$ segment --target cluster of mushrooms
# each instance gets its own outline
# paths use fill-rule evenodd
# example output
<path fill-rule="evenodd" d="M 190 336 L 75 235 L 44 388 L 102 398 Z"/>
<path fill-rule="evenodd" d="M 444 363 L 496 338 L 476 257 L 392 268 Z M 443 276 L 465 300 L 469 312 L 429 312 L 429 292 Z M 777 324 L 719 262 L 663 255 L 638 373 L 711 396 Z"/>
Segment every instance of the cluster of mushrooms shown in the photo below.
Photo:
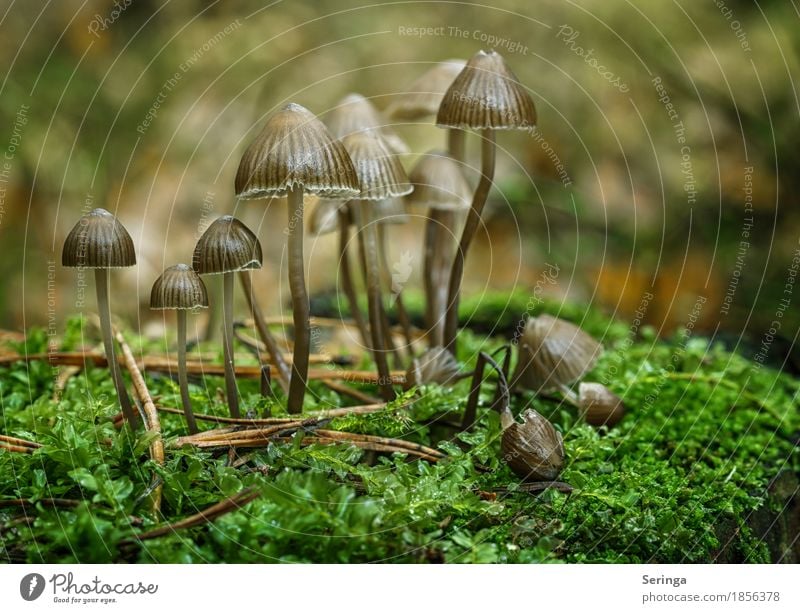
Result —
<path fill-rule="evenodd" d="M 191 406 L 186 369 L 186 313 L 210 306 L 202 275 L 221 275 L 225 388 L 230 416 L 240 417 L 233 348 L 233 292 L 237 275 L 257 330 L 286 395 L 288 413 L 301 413 L 307 386 L 310 349 L 310 311 L 304 271 L 304 208 L 312 202 L 311 233 L 339 232 L 339 275 L 354 325 L 375 360 L 379 392 L 386 402 L 396 397 L 388 358 L 407 367 L 407 385 L 446 384 L 462 377 L 455 357 L 458 306 L 465 261 L 494 179 L 496 129 L 531 129 L 537 123 L 534 102 L 498 53 L 480 51 L 467 62 L 452 60 L 433 66 L 382 114 L 364 97 L 353 93 L 342 100 L 325 124 L 299 104 L 289 104 L 269 117 L 260 133 L 242 155 L 235 181 L 235 196 L 240 199 L 286 199 L 288 268 L 293 317 L 293 356 L 288 364 L 266 323 L 251 286 L 250 271 L 262 267 L 262 250 L 257 236 L 238 219 L 224 215 L 210 224 L 195 246 L 191 266 L 179 263 L 166 269 L 152 286 L 150 308 L 177 310 L 178 379 L 188 430 L 198 432 Z M 517 423 L 504 400 L 513 389 L 528 389 L 544 394 L 555 391 L 578 406 L 589 423 L 613 425 L 622 415 L 622 403 L 603 384 L 580 383 L 577 394 L 569 387 L 593 367 L 602 347 L 574 325 L 546 315 L 530 319 L 520 341 L 516 371 L 509 377 L 510 352 L 503 367 L 482 353 L 464 420 L 465 429 L 472 425 L 484 365 L 489 362 L 498 373 L 498 408 L 503 426 L 502 450 L 510 467 L 523 479 L 554 480 L 564 464 L 561 436 L 543 416 L 529 408 Z M 96 209 L 82 217 L 64 241 L 62 265 L 94 269 L 103 343 L 123 415 L 133 428 L 140 421 L 124 386 L 116 358 L 109 305 L 109 269 L 136 265 L 133 241 L 121 223 L 107 210 Z M 395 344 L 384 301 L 384 286 L 391 275 L 386 254 L 390 224 L 404 221 L 406 206 L 425 207 L 427 218 L 423 247 L 426 351 L 416 356 L 411 323 L 402 301 L 402 287 L 390 288 L 405 340 L 403 358 Z M 383 117 L 398 121 L 420 121 L 436 115 L 436 125 L 447 129 L 447 150 L 434 150 L 422 155 L 408 175 L 397 157 L 410 151 Z M 473 190 L 465 172 L 465 130 L 477 131 L 481 144 L 480 178 Z M 358 257 L 369 308 L 362 314 L 349 253 L 352 227 L 357 235 Z"/>

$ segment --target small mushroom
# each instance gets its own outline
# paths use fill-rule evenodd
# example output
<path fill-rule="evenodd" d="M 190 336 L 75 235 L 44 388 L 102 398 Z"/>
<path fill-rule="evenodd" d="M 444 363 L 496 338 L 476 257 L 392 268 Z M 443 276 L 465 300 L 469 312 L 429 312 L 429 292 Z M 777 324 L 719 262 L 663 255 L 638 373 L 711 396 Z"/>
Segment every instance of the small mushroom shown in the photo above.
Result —
<path fill-rule="evenodd" d="M 178 374 L 181 397 L 185 416 L 190 433 L 195 434 L 198 430 L 192 410 L 188 387 L 188 380 L 186 366 L 186 347 L 187 311 L 208 307 L 208 296 L 204 283 L 200 277 L 190 266 L 180 263 L 166 269 L 157 279 L 154 283 L 151 291 L 150 308 L 154 310 L 176 310 L 177 318 L 178 366 Z"/>
<path fill-rule="evenodd" d="M 519 341 L 519 357 L 516 370 L 512 378 L 512 386 L 520 386 L 533 391 L 544 393 L 560 390 L 569 396 L 571 392 L 567 387 L 581 378 L 593 367 L 603 350 L 602 345 L 574 324 L 546 314 L 530 318 Z"/>
<path fill-rule="evenodd" d="M 453 262 L 449 279 L 448 296 L 445 317 L 444 346 L 455 354 L 459 298 L 465 260 L 472 241 L 480 223 L 482 212 L 492 185 L 495 166 L 495 131 L 502 129 L 532 129 L 536 123 L 536 111 L 531 97 L 508 67 L 501 55 L 494 51 L 486 52 L 480 51 L 471 58 L 444 95 L 437 117 L 437 125 L 441 127 L 463 129 L 479 129 L 483 138 L 481 154 L 481 177 L 474 193 L 470 209 Z"/>
<path fill-rule="evenodd" d="M 388 364 L 383 348 L 385 347 L 379 261 L 376 226 L 373 216 L 374 201 L 406 195 L 414 189 L 401 165 L 377 132 L 363 131 L 347 135 L 342 142 L 352 158 L 360 185 L 360 192 L 352 205 L 360 233 L 366 270 L 370 328 L 373 352 L 379 375 L 379 385 L 383 399 L 390 400 L 396 396 L 392 388 Z"/>
<path fill-rule="evenodd" d="M 272 115 L 267 121 L 261 133 L 247 149 L 241 159 L 235 181 L 236 196 L 246 199 L 286 197 L 288 206 L 287 240 L 289 277 L 294 326 L 294 346 L 291 378 L 288 399 L 288 411 L 295 414 L 302 411 L 308 373 L 310 346 L 310 306 L 306 287 L 303 252 L 303 238 L 304 192 L 327 198 L 348 198 L 358 194 L 358 178 L 349 156 L 342 144 L 334 139 L 322 123 L 307 109 L 293 102 Z"/>
<path fill-rule="evenodd" d="M 508 409 L 501 414 L 503 429 L 501 441 L 501 448 L 505 462 L 522 480 L 537 481 L 554 481 L 562 470 L 565 456 L 562 436 L 547 419 L 533 409 L 528 409 L 522 415 L 522 423 L 516 422 Z"/>
<path fill-rule="evenodd" d="M 261 268 L 262 262 L 262 249 L 257 237 L 241 221 L 227 214 L 212 222 L 196 244 L 193 256 L 193 269 L 200 275 L 221 274 L 223 278 L 223 334 L 224 366 L 227 399 L 231 417 L 240 417 L 238 394 L 236 383 L 233 344 L 233 287 L 235 280 L 234 273 Z"/>
<path fill-rule="evenodd" d="M 450 271 L 455 250 L 455 238 L 464 215 L 469 209 L 471 191 L 459 164 L 445 152 L 432 150 L 421 157 L 408 175 L 415 189 L 407 198 L 408 205 L 428 207 L 428 216 L 424 237 L 424 256 L 423 275 L 426 300 L 426 322 L 432 347 L 443 344 L 443 325 L 446 305 Z"/>
<path fill-rule="evenodd" d="M 133 266 L 137 263 L 132 239 L 122 224 L 110 212 L 101 208 L 97 208 L 83 216 L 70 232 L 65 240 L 62 253 L 62 266 L 94 269 L 98 309 L 105 352 L 123 415 L 133 429 L 139 421 L 137 412 L 133 407 L 122 379 L 120 367 L 115 355 L 109 301 L 109 291 L 110 269 Z"/>
<path fill-rule="evenodd" d="M 383 116 L 368 99 L 358 93 L 351 93 L 343 98 L 328 115 L 325 122 L 334 137 L 341 140 L 347 136 L 358 132 L 374 130 L 380 133 L 389 148 L 393 153 L 402 154 L 410 153 L 410 149 L 400 137 L 388 124 Z"/>
<path fill-rule="evenodd" d="M 581 382 L 579 386 L 578 399 L 578 405 L 581 415 L 589 425 L 600 426 L 604 425 L 611 427 L 618 423 L 624 415 L 625 408 L 621 399 L 603 384 L 591 382 Z"/>
<path fill-rule="evenodd" d="M 434 383 L 439 385 L 452 384 L 460 377 L 459 366 L 456 360 L 448 351 L 441 347 L 433 347 L 418 357 L 414 358 L 406 373 L 406 388 Z"/>

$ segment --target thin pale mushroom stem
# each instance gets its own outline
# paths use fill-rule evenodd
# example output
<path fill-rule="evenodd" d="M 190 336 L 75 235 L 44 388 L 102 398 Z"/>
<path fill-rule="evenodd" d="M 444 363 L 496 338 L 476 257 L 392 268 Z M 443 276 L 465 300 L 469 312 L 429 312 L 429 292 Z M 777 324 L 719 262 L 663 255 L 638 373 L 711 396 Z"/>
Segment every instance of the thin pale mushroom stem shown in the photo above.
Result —
<path fill-rule="evenodd" d="M 371 347 L 367 326 L 358 304 L 350 263 L 348 246 L 349 242 L 349 221 L 346 208 L 342 207 L 338 213 L 339 235 L 339 268 L 342 281 L 342 285 L 348 304 L 351 316 L 355 323 L 359 332 L 363 346 L 368 349 Z"/>
<path fill-rule="evenodd" d="M 192 409 L 190 397 L 188 389 L 188 379 L 186 367 L 186 339 L 187 317 L 186 309 L 178 309 L 177 312 L 178 374 L 180 390 L 183 408 L 189 432 L 193 434 L 199 432 Z"/>
<path fill-rule="evenodd" d="M 376 225 L 371 219 L 371 204 L 366 201 L 360 201 L 355 204 L 359 209 L 363 242 L 364 260 L 366 268 L 370 329 L 372 341 L 373 353 L 379 375 L 378 384 L 381 396 L 386 401 L 396 398 L 391 384 L 390 373 L 386 354 L 383 349 L 385 341 L 383 333 L 380 273 L 379 268 Z"/>
<path fill-rule="evenodd" d="M 310 308 L 305 279 L 303 251 L 303 188 L 300 186 L 290 189 L 287 194 L 288 210 L 288 259 L 289 281 L 292 304 L 294 327 L 294 342 L 291 379 L 288 400 L 288 412 L 294 414 L 302 411 L 307 382 L 310 347 Z"/>
<path fill-rule="evenodd" d="M 109 269 L 95 269 L 95 276 L 97 300 L 102 338 L 109 366 L 116 391 L 123 414 L 134 430 L 137 426 L 139 421 L 138 413 L 133 407 L 123 381 L 119 364 L 116 358 L 112 333 L 111 318 L 109 302 L 109 279 L 110 273 Z"/>
<path fill-rule="evenodd" d="M 452 159 L 463 164 L 465 157 L 465 143 L 466 131 L 456 128 L 449 128 L 447 132 L 447 146 L 448 152 Z"/>
<path fill-rule="evenodd" d="M 395 295 L 395 304 L 399 321 L 404 335 L 408 354 L 413 356 L 412 345 L 413 341 L 410 320 L 402 298 L 402 288 Z M 377 230 L 378 246 L 381 264 L 391 293 L 394 293 L 392 277 L 387 251 L 387 230 L 384 224 L 378 224 Z M 389 335 L 391 331 L 387 329 L 384 334 Z"/>
<path fill-rule="evenodd" d="M 275 338 L 269 330 L 259 304 L 256 299 L 253 289 L 252 282 L 249 271 L 244 270 L 239 273 L 240 281 L 250 309 L 257 332 L 261 340 L 265 345 L 273 363 L 276 367 L 279 382 L 285 393 L 288 392 L 291 375 L 291 370 L 283 356 Z"/>
<path fill-rule="evenodd" d="M 233 286 L 235 281 L 233 272 L 227 272 L 223 275 L 223 339 L 224 361 L 224 371 L 226 387 L 226 395 L 230 413 L 232 417 L 240 418 L 239 404 L 234 360 L 233 339 Z"/>
<path fill-rule="evenodd" d="M 481 153 L 481 177 L 473 196 L 471 205 L 458 247 L 455 253 L 449 281 L 448 298 L 445 317 L 444 347 L 456 356 L 456 338 L 458 322 L 458 305 L 466 255 L 479 226 L 482 212 L 492 185 L 495 167 L 495 136 L 493 130 L 482 130 L 483 139 Z"/>

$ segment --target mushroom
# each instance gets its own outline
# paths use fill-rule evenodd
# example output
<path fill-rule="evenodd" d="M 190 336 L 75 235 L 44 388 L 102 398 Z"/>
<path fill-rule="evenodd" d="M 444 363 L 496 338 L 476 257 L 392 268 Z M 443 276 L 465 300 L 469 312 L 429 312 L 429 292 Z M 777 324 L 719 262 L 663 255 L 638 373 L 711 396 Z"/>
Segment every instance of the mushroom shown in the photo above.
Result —
<path fill-rule="evenodd" d="M 235 181 L 236 196 L 246 199 L 286 197 L 288 204 L 288 224 L 287 231 L 289 282 L 292 299 L 294 327 L 294 346 L 291 378 L 288 399 L 289 413 L 298 413 L 302 411 L 308 373 L 310 344 L 309 301 L 306 288 L 303 253 L 303 193 L 308 192 L 327 198 L 348 198 L 357 195 L 359 182 L 352 162 L 342 144 L 335 140 L 321 122 L 309 111 L 300 105 L 291 103 L 272 115 L 267 121 L 261 133 L 246 150 L 240 162 Z"/>
<path fill-rule="evenodd" d="M 262 262 L 262 249 L 257 237 L 241 221 L 227 214 L 212 222 L 196 244 L 193 255 L 193 268 L 199 275 L 218 274 L 223 275 L 223 334 L 224 368 L 227 400 L 231 416 L 236 418 L 240 417 L 238 396 L 235 373 L 233 342 L 233 297 L 234 273 L 261 268 Z"/>
<path fill-rule="evenodd" d="M 350 228 L 352 224 L 352 216 L 347 202 L 339 200 L 328 200 L 320 199 L 315 206 L 310 218 L 310 231 L 312 235 L 317 236 L 339 231 L 339 273 L 351 316 L 355 323 L 360 335 L 362 344 L 366 348 L 370 348 L 369 333 L 366 322 L 358 305 L 357 296 L 353 280 L 348 248 L 350 240 Z"/>
<path fill-rule="evenodd" d="M 559 390 L 569 397 L 572 392 L 566 387 L 581 378 L 593 367 L 603 350 L 602 345 L 574 324 L 545 314 L 537 317 L 530 318 L 519 342 L 519 357 L 516 370 L 512 378 L 512 385 L 524 387 L 533 391 L 544 393 Z"/>
<path fill-rule="evenodd" d="M 446 307 L 449 274 L 452 263 L 457 226 L 463 217 L 463 213 L 469 210 L 470 189 L 458 162 L 442 151 L 432 150 L 421 157 L 408 175 L 415 189 L 407 198 L 408 204 L 428 207 L 428 216 L 424 238 L 424 268 L 423 273 L 426 302 L 426 323 L 429 332 L 431 347 L 443 344 L 443 324 Z"/>
<path fill-rule="evenodd" d="M 506 129 L 532 129 L 536 123 L 536 113 L 533 101 L 506 64 L 502 56 L 494 51 L 486 52 L 480 51 L 471 58 L 444 95 L 437 117 L 437 125 L 442 127 L 480 130 L 483 137 L 481 155 L 481 178 L 475 190 L 467 218 L 454 259 L 449 280 L 448 297 L 445 318 L 444 344 L 455 356 L 459 297 L 466 255 L 480 223 L 481 215 L 492 184 L 495 165 L 495 130 Z"/>
<path fill-rule="evenodd" d="M 624 415 L 625 408 L 621 399 L 603 384 L 591 382 L 580 382 L 579 387 L 577 405 L 581 415 L 589 425 L 600 426 L 605 425 L 611 427 L 620 421 Z"/>
<path fill-rule="evenodd" d="M 155 281 L 151 291 L 150 308 L 154 310 L 176 310 L 177 317 L 178 367 L 178 374 L 181 397 L 189 432 L 195 434 L 198 430 L 191 406 L 191 402 L 188 389 L 188 380 L 186 366 L 186 347 L 187 311 L 208 307 L 208 296 L 204 283 L 198 274 L 188 265 L 180 263 L 166 269 Z"/>
<path fill-rule="evenodd" d="M 133 266 L 137 263 L 132 239 L 122 224 L 110 212 L 100 207 L 84 215 L 69 233 L 65 240 L 62 253 L 62 266 L 94 269 L 98 309 L 105 352 L 123 415 L 133 429 L 139 422 L 137 411 L 133 407 L 122 379 L 120 367 L 115 355 L 109 301 L 109 291 L 110 269 Z"/>
<path fill-rule="evenodd" d="M 554 481 L 562 470 L 565 456 L 562 436 L 547 419 L 533 409 L 528 409 L 522 415 L 523 423 L 517 423 L 508 409 L 501 413 L 501 422 L 503 429 L 501 440 L 501 447 L 503 458 L 513 471 L 523 480 L 538 481 Z"/>
<path fill-rule="evenodd" d="M 390 400 L 396 397 L 391 385 L 389 368 L 383 348 L 385 347 L 379 262 L 376 225 L 373 216 L 374 201 L 406 195 L 413 190 L 401 165 L 378 133 L 373 131 L 361 131 L 346 136 L 342 142 L 352 158 L 360 185 L 360 193 L 351 204 L 360 232 L 366 269 L 370 329 L 373 352 L 379 375 L 379 386 L 384 400 Z"/>
<path fill-rule="evenodd" d="M 334 137 L 340 140 L 349 135 L 357 132 L 374 129 L 380 133 L 392 153 L 405 154 L 410 151 L 407 145 L 393 129 L 387 125 L 386 120 L 370 101 L 360 94 L 352 93 L 340 100 L 336 107 L 329 113 L 326 119 L 326 124 Z"/>
<path fill-rule="evenodd" d="M 413 360 L 406 372 L 406 388 L 434 383 L 442 385 L 455 383 L 460 376 L 459 366 L 455 359 L 448 351 L 441 347 L 433 347 Z"/>

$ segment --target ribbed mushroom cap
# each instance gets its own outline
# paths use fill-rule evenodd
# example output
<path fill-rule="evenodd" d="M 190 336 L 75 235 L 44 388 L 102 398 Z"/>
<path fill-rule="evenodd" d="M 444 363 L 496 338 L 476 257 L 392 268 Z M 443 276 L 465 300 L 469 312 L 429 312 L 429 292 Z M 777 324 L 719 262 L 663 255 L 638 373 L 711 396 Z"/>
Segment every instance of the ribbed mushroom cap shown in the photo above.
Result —
<path fill-rule="evenodd" d="M 599 426 L 603 425 L 612 426 L 619 422 L 624 415 L 625 408 L 621 399 L 604 385 L 592 382 L 580 382 L 579 387 L 579 402 L 581 414 L 588 424 Z"/>
<path fill-rule="evenodd" d="M 199 274 L 216 274 L 261 268 L 262 262 L 262 252 L 260 243 L 255 234 L 240 221 L 229 215 L 216 219 L 208 228 L 197 242 L 193 255 L 193 269 Z"/>
<path fill-rule="evenodd" d="M 533 409 L 528 409 L 522 415 L 523 423 L 514 422 L 502 432 L 501 447 L 504 460 L 521 479 L 535 481 L 554 481 L 564 466 L 564 452 L 562 436 L 547 419 Z"/>
<path fill-rule="evenodd" d="M 97 208 L 81 217 L 65 239 L 62 252 L 62 265 L 66 267 L 78 267 L 102 269 L 134 266 L 136 262 L 135 249 L 129 233 L 113 214 L 102 208 Z"/>
<path fill-rule="evenodd" d="M 529 320 L 519 344 L 520 358 L 514 379 L 517 384 L 534 391 L 549 392 L 570 384 L 581 378 L 591 369 L 602 352 L 603 347 L 589 335 L 573 324 L 549 315 L 542 315 Z"/>
<path fill-rule="evenodd" d="M 431 384 L 454 384 L 459 374 L 459 366 L 452 354 L 442 347 L 433 347 L 413 360 L 406 373 L 406 388 L 415 386 Z"/>
<path fill-rule="evenodd" d="M 364 131 L 349 134 L 342 141 L 355 166 L 361 192 L 355 197 L 361 200 L 380 200 L 405 195 L 411 192 L 413 188 L 401 164 L 395 155 L 391 153 L 383 138 L 376 131 Z"/>
<path fill-rule="evenodd" d="M 208 299 L 206 287 L 199 275 L 190 266 L 181 263 L 167 268 L 157 279 L 154 283 L 151 291 L 150 308 L 155 310 L 172 309 L 185 310 L 208 307 Z"/>
<path fill-rule="evenodd" d="M 469 208 L 472 196 L 472 191 L 464 176 L 459 164 L 444 152 L 433 149 L 421 157 L 411 171 L 409 177 L 414 187 L 414 191 L 407 197 L 408 204 L 422 206 L 440 210 L 464 210 Z"/>
<path fill-rule="evenodd" d="M 296 104 L 289 104 L 269 118 L 260 134 L 247 149 L 241 159 L 235 181 L 236 196 L 247 199 L 286 196 L 289 189 L 301 185 L 305 192 L 333 198 L 354 196 L 358 191 L 358 183 L 352 163 L 342 145 L 331 136 L 324 124 L 305 108 Z"/>
<path fill-rule="evenodd" d="M 415 121 L 432 115 L 436 115 L 441 104 L 444 94 L 464 67 L 467 61 L 455 59 L 442 62 L 435 65 L 419 77 L 408 87 L 406 92 L 395 95 L 385 114 L 390 118 Z"/>
<path fill-rule="evenodd" d="M 326 122 L 331 133 L 335 138 L 342 139 L 351 134 L 367 130 L 376 130 L 384 139 L 389 148 L 393 153 L 404 154 L 409 153 L 410 149 L 398 134 L 388 125 L 386 120 L 370 101 L 360 94 L 353 93 L 344 97 L 328 115 Z"/>
<path fill-rule="evenodd" d="M 336 200 L 320 199 L 314 206 L 310 218 L 310 233 L 314 236 L 319 236 L 335 232 L 339 229 L 339 213 L 341 208 L 347 206 L 347 202 L 340 200 Z"/>
<path fill-rule="evenodd" d="M 402 199 L 398 198 L 390 198 L 385 200 L 376 201 L 373 211 L 373 218 L 379 223 L 389 225 L 400 225 L 408 223 L 408 215 Z"/>
<path fill-rule="evenodd" d="M 486 52 L 480 51 L 472 57 L 444 95 L 437 117 L 437 125 L 441 127 L 485 129 L 523 129 L 534 128 L 537 118 L 534 102 L 507 65 L 502 56 L 494 51 Z"/>

